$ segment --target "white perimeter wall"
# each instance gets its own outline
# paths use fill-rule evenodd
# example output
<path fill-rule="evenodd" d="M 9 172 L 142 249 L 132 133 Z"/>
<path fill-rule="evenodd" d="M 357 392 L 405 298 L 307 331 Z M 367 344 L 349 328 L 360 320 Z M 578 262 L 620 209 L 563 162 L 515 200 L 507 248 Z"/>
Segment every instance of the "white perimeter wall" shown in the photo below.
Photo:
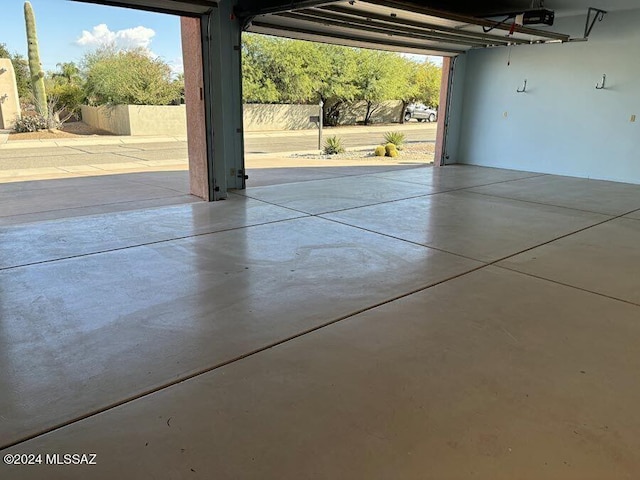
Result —
<path fill-rule="evenodd" d="M 244 132 L 261 131 L 293 130 L 317 128 L 315 123 L 310 122 L 310 116 L 318 116 L 320 111 L 319 106 L 315 105 L 270 104 L 244 104 L 243 109 Z"/>
<path fill-rule="evenodd" d="M 182 136 L 186 135 L 186 110 L 185 105 L 173 106 L 149 106 L 127 105 L 104 106 L 96 107 L 82 105 L 81 109 L 83 122 L 89 125 L 116 135 L 163 135 Z"/>
<path fill-rule="evenodd" d="M 186 110 L 185 105 L 175 106 L 151 106 L 118 105 L 110 107 L 81 106 L 83 121 L 92 126 L 117 135 L 168 135 L 181 136 L 186 135 Z M 273 105 L 249 104 L 244 106 L 244 128 L 245 132 L 258 131 L 308 129 L 317 129 L 316 123 L 310 122 L 310 116 L 319 115 L 319 107 L 315 105 Z"/>
<path fill-rule="evenodd" d="M 640 10 L 608 13 L 603 22 L 597 22 L 588 42 L 512 47 L 511 52 L 511 66 L 507 65 L 509 48 L 475 50 L 461 58 L 461 72 L 454 79 L 455 99 L 459 104 L 453 110 L 452 129 L 447 148 L 450 163 L 461 163 L 635 183 L 640 183 Z M 586 13 L 578 17 L 558 19 L 553 30 L 582 37 Z M 607 76 L 607 88 L 603 91 L 594 89 L 605 72 Z M 526 77 L 528 84 L 527 94 L 515 93 Z M 631 115 L 638 115 L 635 124 L 630 121 Z"/>

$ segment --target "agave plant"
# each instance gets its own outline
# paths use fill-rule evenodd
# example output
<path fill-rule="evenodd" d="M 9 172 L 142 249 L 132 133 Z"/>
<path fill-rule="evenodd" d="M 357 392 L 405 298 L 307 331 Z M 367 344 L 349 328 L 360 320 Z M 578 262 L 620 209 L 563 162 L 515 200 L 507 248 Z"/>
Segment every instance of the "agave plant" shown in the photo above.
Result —
<path fill-rule="evenodd" d="M 341 139 L 336 136 L 326 138 L 323 148 L 323 153 L 327 155 L 332 155 L 346 152 Z"/>
<path fill-rule="evenodd" d="M 406 138 L 405 134 L 401 132 L 388 132 L 384 134 L 385 143 L 391 143 L 395 145 L 398 150 L 401 150 Z"/>

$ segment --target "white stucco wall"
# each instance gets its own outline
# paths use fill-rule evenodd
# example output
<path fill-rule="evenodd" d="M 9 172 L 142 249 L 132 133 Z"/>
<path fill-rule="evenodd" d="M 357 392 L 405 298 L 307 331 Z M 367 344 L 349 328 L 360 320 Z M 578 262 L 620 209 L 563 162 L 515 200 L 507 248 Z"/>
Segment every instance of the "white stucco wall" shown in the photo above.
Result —
<path fill-rule="evenodd" d="M 117 135 L 186 135 L 186 106 L 151 106 L 117 105 L 110 107 L 97 107 L 81 106 L 84 123 Z M 317 125 L 308 119 L 321 113 L 318 105 L 267 104 L 245 104 L 244 109 L 244 132 L 316 129 Z M 373 116 L 373 123 L 391 123 L 399 120 L 402 101 L 388 101 L 381 104 Z M 364 119 L 366 104 L 361 101 L 349 107 L 348 114 L 343 120 L 342 124 L 353 124 Z"/>
<path fill-rule="evenodd" d="M 186 135 L 186 109 L 185 105 L 177 106 L 152 106 L 118 105 L 111 107 L 96 107 L 82 106 L 82 118 L 85 123 L 117 135 Z M 296 130 L 316 128 L 316 124 L 309 121 L 310 116 L 319 115 L 319 107 L 315 105 L 275 105 L 249 104 L 244 106 L 244 131 Z"/>
<path fill-rule="evenodd" d="M 186 109 L 185 105 L 166 106 L 148 106 L 128 105 L 128 113 L 131 129 L 131 135 L 167 135 L 184 136 L 187 134 L 186 113 Z"/>
<path fill-rule="evenodd" d="M 83 122 L 93 127 L 118 135 L 131 135 L 131 131 L 128 114 L 128 108 L 124 104 L 111 107 L 101 107 L 81 106 L 81 113 Z"/>
<path fill-rule="evenodd" d="M 184 105 L 176 106 L 149 106 L 127 105 L 117 105 L 110 107 L 103 106 L 99 107 L 83 106 L 81 108 L 83 121 L 89 125 L 117 135 L 168 135 L 182 136 L 186 135 L 186 110 Z"/>
<path fill-rule="evenodd" d="M 507 65 L 509 48 L 475 50 L 465 55 L 463 73 L 454 79 L 460 126 L 458 137 L 450 138 L 449 149 L 453 162 L 635 183 L 640 183 L 640 65 L 638 58 L 640 47 L 640 10 L 608 13 L 603 22 L 597 22 L 588 42 L 523 46 L 511 48 L 511 66 Z M 553 30 L 582 37 L 586 13 L 582 16 L 558 19 Z M 607 88 L 603 91 L 594 89 L 603 74 L 607 74 Z M 527 93 L 515 93 L 525 79 L 529 80 Z M 631 122 L 631 115 L 637 115 L 637 122 Z"/>
<path fill-rule="evenodd" d="M 319 106 L 315 105 L 266 104 L 244 104 L 244 129 L 246 132 L 257 131 L 294 130 L 316 128 L 316 124 L 309 121 L 310 116 L 319 116 Z"/>
<path fill-rule="evenodd" d="M 375 110 L 371 117 L 371 123 L 398 123 L 401 117 L 403 103 L 399 100 L 391 100 L 385 101 L 375 105 Z M 365 101 L 351 103 L 345 110 L 340 123 L 344 125 L 352 125 L 364 121 L 367 106 Z"/>

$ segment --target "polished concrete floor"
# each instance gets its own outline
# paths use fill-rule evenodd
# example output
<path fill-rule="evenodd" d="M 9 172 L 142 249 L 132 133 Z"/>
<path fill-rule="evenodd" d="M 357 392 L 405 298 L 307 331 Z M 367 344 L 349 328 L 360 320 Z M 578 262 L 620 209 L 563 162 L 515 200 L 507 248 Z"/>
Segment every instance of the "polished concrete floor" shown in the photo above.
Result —
<path fill-rule="evenodd" d="M 0 478 L 23 479 L 482 479 L 633 479 L 640 470 L 640 186 L 465 166 L 368 172 L 251 188 L 214 204 L 151 205 L 54 219 L 31 217 L 0 228 L 0 453 L 96 453 L 97 466 L 51 465 L 0 465 Z"/>
<path fill-rule="evenodd" d="M 0 226 L 6 226 L 107 213 L 125 212 L 140 209 L 200 202 L 200 198 L 190 195 L 188 164 L 185 158 L 178 161 L 170 160 L 157 160 L 141 166 L 139 162 L 102 164 L 99 172 L 91 165 L 81 165 L 61 178 L 57 173 L 37 173 L 43 169 L 27 168 L 19 170 L 18 176 L 2 176 L 8 170 L 0 171 Z M 275 185 L 336 178 L 361 176 L 365 174 L 382 174 L 425 166 L 428 159 L 419 162 L 391 159 L 370 159 L 322 160 L 312 161 L 308 159 L 274 157 L 248 158 L 249 187 Z"/>

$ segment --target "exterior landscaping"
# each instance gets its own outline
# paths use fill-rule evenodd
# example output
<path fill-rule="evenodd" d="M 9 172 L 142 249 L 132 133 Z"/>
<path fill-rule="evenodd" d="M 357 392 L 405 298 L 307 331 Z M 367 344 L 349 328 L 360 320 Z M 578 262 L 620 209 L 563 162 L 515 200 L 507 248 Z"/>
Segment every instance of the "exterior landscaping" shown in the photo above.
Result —
<path fill-rule="evenodd" d="M 334 160 L 338 161 L 347 160 L 375 160 L 377 157 L 380 161 L 384 161 L 389 158 L 400 160 L 404 163 L 423 163 L 428 164 L 433 162 L 435 151 L 435 143 L 431 142 L 412 142 L 404 145 L 401 153 L 396 149 L 396 155 L 387 155 L 387 145 L 383 146 L 377 147 L 375 151 L 365 147 L 345 148 L 338 153 L 327 153 L 327 148 L 321 154 L 313 153 L 296 153 L 289 155 L 289 158 L 295 158 L 317 160 Z M 378 155 L 378 148 L 381 148 L 383 153 Z M 393 147 L 389 147 L 390 152 Z"/>
<path fill-rule="evenodd" d="M 246 126 L 256 130 L 315 128 L 308 120 L 320 107 L 324 125 L 328 126 L 404 122 L 407 106 L 415 101 L 438 107 L 441 68 L 428 61 L 418 62 L 398 54 L 246 34 L 243 39 L 242 54 Z M 15 124 L 15 131 L 21 133 L 47 131 L 53 134 L 63 131 L 65 122 L 83 119 L 94 129 L 120 135 L 181 134 L 185 132 L 186 115 L 179 106 L 184 103 L 184 76 L 173 74 L 170 65 L 143 48 L 119 49 L 113 45 L 101 47 L 87 54 L 78 62 L 60 62 L 55 71 L 42 71 L 35 14 L 30 3 L 26 1 L 24 10 L 28 57 L 10 52 L 0 43 L 0 58 L 8 58 L 12 62 L 21 111 Z M 139 124 L 158 127 L 156 133 Z"/>

